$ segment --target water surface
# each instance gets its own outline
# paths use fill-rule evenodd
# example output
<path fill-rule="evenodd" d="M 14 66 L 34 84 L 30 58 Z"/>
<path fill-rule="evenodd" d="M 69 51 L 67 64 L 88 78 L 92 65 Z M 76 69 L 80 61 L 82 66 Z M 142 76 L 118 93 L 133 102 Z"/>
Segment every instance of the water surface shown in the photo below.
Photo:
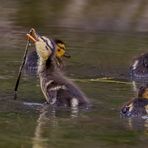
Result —
<path fill-rule="evenodd" d="M 122 104 L 131 98 L 136 95 L 136 87 L 138 84 L 131 81 L 129 74 L 129 66 L 135 57 L 142 53 L 147 51 L 148 46 L 147 42 L 148 36 L 147 32 L 136 32 L 131 29 L 133 24 L 141 24 L 134 27 L 143 26 L 142 23 L 137 23 L 144 12 L 140 12 L 142 5 L 139 1 L 135 1 L 135 7 L 130 7 L 132 5 L 125 4 L 119 15 L 115 13 L 121 7 L 123 3 L 118 1 L 110 3 L 102 1 L 91 3 L 86 0 L 70 1 L 65 0 L 60 2 L 50 1 L 44 1 L 43 3 L 24 0 L 20 1 L 1 1 L 0 12 L 0 36 L 0 82 L 0 147 L 9 147 L 14 148 L 18 147 L 47 148 L 51 147 L 58 148 L 73 148 L 77 147 L 96 148 L 100 147 L 105 148 L 113 148 L 120 147 L 137 148 L 141 147 L 146 148 L 148 139 L 148 121 L 145 119 L 124 119 L 120 118 L 119 111 Z M 81 110 L 78 112 L 73 112 L 68 109 L 62 109 L 55 112 L 48 109 L 43 109 L 42 103 L 45 101 L 40 89 L 38 78 L 30 76 L 24 73 L 22 76 L 18 92 L 18 98 L 15 102 L 13 99 L 13 91 L 19 67 L 20 66 L 26 44 L 25 35 L 31 27 L 35 27 L 40 34 L 46 35 L 51 38 L 59 38 L 65 41 L 69 53 L 73 58 L 65 60 L 66 66 L 65 71 L 67 75 L 77 83 L 90 99 L 93 105 L 91 109 L 85 110 Z M 131 17 L 132 22 L 127 16 L 123 17 L 123 9 L 127 10 L 132 8 L 133 16 L 136 12 L 140 16 Z M 117 30 L 113 26 L 109 29 L 108 19 L 119 25 Z M 119 19 L 125 23 L 121 25 L 114 20 Z M 107 8 L 113 13 L 109 14 L 105 13 Z M 102 25 L 97 23 L 101 21 L 102 15 Z M 29 51 L 34 49 L 33 44 Z M 102 9 L 97 13 L 98 7 Z M 102 28 L 103 24 L 107 24 Z"/>

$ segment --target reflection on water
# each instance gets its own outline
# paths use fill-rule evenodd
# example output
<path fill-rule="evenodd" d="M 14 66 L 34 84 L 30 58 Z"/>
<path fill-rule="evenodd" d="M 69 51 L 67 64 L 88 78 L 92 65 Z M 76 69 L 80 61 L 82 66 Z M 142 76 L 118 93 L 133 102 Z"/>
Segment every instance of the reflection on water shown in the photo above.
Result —
<path fill-rule="evenodd" d="M 130 118 L 126 119 L 126 123 L 127 121 L 126 125 L 129 130 L 139 130 L 144 131 L 144 134 L 147 134 L 148 132 L 148 116 L 144 116 L 141 118 Z"/>
<path fill-rule="evenodd" d="M 55 137 L 55 138 L 59 136 L 55 134 L 57 134 L 59 133 L 55 130 L 58 130 L 58 119 L 57 119 L 58 117 L 56 112 L 57 112 L 53 107 L 52 109 L 46 106 L 45 106 L 41 109 L 41 113 L 39 114 L 39 118 L 37 120 L 37 124 L 35 130 L 33 141 L 33 146 L 31 147 L 36 148 L 48 148 L 49 146 L 48 142 L 49 140 L 45 133 L 47 132 L 47 128 L 50 128 L 50 131 L 49 131 L 52 138 Z M 73 119 L 73 118 L 77 118 L 78 116 L 78 110 L 76 108 L 72 108 L 74 109 L 68 111 L 67 109 L 67 111 L 71 113 L 68 116 L 68 118 Z M 59 110 L 60 112 L 63 110 Z"/>
<path fill-rule="evenodd" d="M 48 125 L 49 122 L 53 122 L 53 125 L 56 125 L 56 122 L 54 118 L 51 119 L 46 117 L 46 115 L 47 111 L 43 111 L 39 116 L 39 118 L 37 120 L 37 125 L 35 129 L 35 132 L 33 140 L 33 146 L 31 147 L 36 148 L 47 148 L 48 146 L 46 142 L 48 141 L 48 137 L 45 137 L 43 136 L 46 125 Z M 53 127 L 54 129 L 54 126 Z"/>
<path fill-rule="evenodd" d="M 133 91 L 133 92 L 137 94 L 138 90 L 137 85 L 135 81 L 132 81 Z"/>

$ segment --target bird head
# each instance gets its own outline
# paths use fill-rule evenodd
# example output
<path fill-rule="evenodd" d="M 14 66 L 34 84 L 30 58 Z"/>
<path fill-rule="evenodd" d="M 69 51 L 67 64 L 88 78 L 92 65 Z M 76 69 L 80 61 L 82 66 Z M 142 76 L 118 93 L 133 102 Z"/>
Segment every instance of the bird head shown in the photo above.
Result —
<path fill-rule="evenodd" d="M 31 29 L 30 33 L 28 34 L 27 35 L 28 39 L 32 41 L 35 45 L 36 49 L 37 52 L 39 57 L 42 61 L 46 61 L 50 56 L 55 55 L 56 58 L 68 57 L 67 58 L 71 56 L 64 50 L 66 49 L 65 46 L 64 42 L 60 40 L 52 40 L 44 36 L 37 35 L 39 34 L 34 30 L 36 29 Z"/>
<path fill-rule="evenodd" d="M 121 109 L 121 112 L 120 112 L 122 116 L 130 117 L 135 116 L 133 117 L 137 116 L 141 116 L 144 115 L 148 113 L 148 87 L 146 86 L 141 86 L 139 89 L 137 98 L 135 98 L 131 100 L 124 105 L 123 106 Z"/>

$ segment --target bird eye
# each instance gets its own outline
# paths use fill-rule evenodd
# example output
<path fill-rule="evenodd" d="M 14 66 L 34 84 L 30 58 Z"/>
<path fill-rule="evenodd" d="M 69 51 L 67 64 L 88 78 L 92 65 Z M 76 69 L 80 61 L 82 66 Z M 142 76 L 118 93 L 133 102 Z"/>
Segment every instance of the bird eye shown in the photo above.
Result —
<path fill-rule="evenodd" d="M 60 52 L 60 49 L 58 49 L 58 52 Z"/>

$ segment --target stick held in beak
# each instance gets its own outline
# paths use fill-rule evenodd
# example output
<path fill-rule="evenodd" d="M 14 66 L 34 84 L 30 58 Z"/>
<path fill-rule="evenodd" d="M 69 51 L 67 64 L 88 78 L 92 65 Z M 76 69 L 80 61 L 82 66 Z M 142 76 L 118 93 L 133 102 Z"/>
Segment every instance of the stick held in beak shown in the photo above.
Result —
<path fill-rule="evenodd" d="M 33 27 L 27 35 L 26 35 L 28 40 L 31 40 L 34 44 L 37 40 L 38 42 L 38 35 Z"/>
<path fill-rule="evenodd" d="M 34 37 L 29 34 L 26 34 L 26 35 L 28 39 L 29 40 L 30 40 L 34 43 L 38 41 L 34 38 Z"/>

